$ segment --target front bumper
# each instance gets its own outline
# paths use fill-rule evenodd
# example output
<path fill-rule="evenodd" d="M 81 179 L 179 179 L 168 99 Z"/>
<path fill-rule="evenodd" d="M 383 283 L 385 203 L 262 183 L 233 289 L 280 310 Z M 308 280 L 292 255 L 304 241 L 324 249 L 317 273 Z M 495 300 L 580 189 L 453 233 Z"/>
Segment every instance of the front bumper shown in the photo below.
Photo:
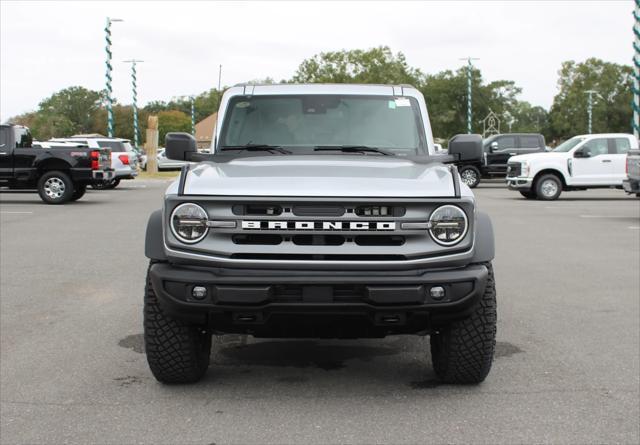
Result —
<path fill-rule="evenodd" d="M 625 179 L 627 180 L 623 180 L 622 186 L 625 191 L 626 192 L 630 194 L 636 193 L 640 193 L 640 181 L 631 179 Z"/>
<path fill-rule="evenodd" d="M 155 263 L 150 269 L 149 273 L 152 286 L 163 310 L 173 317 L 193 323 L 210 326 L 215 332 L 230 333 L 246 333 L 261 337 L 380 337 L 388 334 L 425 333 L 455 319 L 464 318 L 483 293 L 486 285 L 488 270 L 484 265 L 473 265 L 462 268 L 445 270 L 390 271 L 382 274 L 378 271 L 307 271 L 241 270 L 172 265 L 168 263 Z M 442 286 L 445 290 L 444 299 L 431 298 L 429 290 L 434 286 Z M 191 295 L 194 285 L 207 288 L 207 296 L 198 300 Z"/>
<path fill-rule="evenodd" d="M 533 178 L 527 177 L 507 177 L 506 182 L 509 189 L 516 190 L 531 190 L 533 182 Z"/>

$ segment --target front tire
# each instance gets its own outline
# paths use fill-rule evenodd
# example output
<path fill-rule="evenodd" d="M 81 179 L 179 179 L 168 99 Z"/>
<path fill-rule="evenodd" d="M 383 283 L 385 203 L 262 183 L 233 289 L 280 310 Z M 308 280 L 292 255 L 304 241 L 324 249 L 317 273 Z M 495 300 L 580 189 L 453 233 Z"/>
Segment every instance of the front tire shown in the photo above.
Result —
<path fill-rule="evenodd" d="M 562 183 L 559 177 L 554 174 L 546 174 L 537 179 L 535 183 L 535 192 L 538 198 L 542 200 L 556 200 L 560 195 L 562 191 Z"/>
<path fill-rule="evenodd" d="M 455 322 L 430 336 L 432 360 L 435 372 L 438 378 L 445 383 L 462 384 L 477 384 L 483 382 L 490 371 L 494 355 L 497 319 L 495 281 L 491 263 L 487 263 L 488 273 L 487 282 L 484 293 L 468 318 Z"/>
<path fill-rule="evenodd" d="M 149 273 L 147 274 L 144 303 L 144 341 L 147 360 L 152 373 L 159 382 L 167 384 L 184 384 L 198 382 L 205 374 L 209 364 L 211 349 L 211 334 L 199 326 L 193 326 L 173 318 L 166 314 L 160 306 L 150 280 Z"/>
<path fill-rule="evenodd" d="M 459 168 L 459 172 L 461 181 L 462 182 L 471 188 L 475 188 L 480 183 L 480 179 L 481 175 L 479 170 L 475 166 L 467 165 Z"/>
<path fill-rule="evenodd" d="M 524 198 L 529 199 L 536 199 L 537 197 L 535 191 L 520 191 L 520 193 Z"/>
<path fill-rule="evenodd" d="M 61 171 L 50 171 L 43 174 L 38 181 L 37 187 L 39 195 L 44 202 L 48 204 L 63 204 L 71 200 L 74 190 L 74 185 L 69 175 Z"/>

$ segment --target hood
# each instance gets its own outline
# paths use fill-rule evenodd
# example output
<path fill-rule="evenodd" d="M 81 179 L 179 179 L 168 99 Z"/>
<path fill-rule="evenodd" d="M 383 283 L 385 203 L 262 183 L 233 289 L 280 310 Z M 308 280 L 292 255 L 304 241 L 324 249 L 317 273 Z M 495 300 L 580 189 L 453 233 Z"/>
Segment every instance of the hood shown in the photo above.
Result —
<path fill-rule="evenodd" d="M 540 159 L 565 158 L 571 155 L 565 152 L 539 152 L 537 153 L 533 153 L 513 156 L 509 158 L 509 162 L 517 162 L 530 161 Z"/>
<path fill-rule="evenodd" d="M 194 195 L 248 196 L 357 197 L 450 197 L 455 195 L 452 175 L 448 167 L 438 163 L 417 164 L 409 159 L 355 155 L 305 155 L 301 156 L 265 156 L 238 158 L 226 163 L 202 162 L 190 170 L 185 183 L 185 194 Z M 169 189 L 167 193 L 177 193 L 177 181 Z"/>

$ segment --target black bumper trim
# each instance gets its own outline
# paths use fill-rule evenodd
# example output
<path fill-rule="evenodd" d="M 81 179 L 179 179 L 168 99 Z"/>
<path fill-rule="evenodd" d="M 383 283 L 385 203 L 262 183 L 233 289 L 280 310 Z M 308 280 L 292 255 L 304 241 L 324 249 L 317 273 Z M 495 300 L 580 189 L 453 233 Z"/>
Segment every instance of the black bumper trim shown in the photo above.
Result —
<path fill-rule="evenodd" d="M 196 323 L 208 324 L 225 332 L 239 332 L 252 331 L 252 327 L 267 325 L 271 318 L 279 318 L 278 323 L 282 323 L 281 316 L 295 317 L 298 322 L 306 317 L 328 316 L 337 317 L 357 315 L 369 320 L 371 325 L 403 333 L 424 331 L 432 324 L 466 316 L 469 310 L 485 290 L 488 272 L 484 265 L 472 265 L 464 268 L 434 271 L 420 271 L 410 274 L 389 272 L 383 273 L 371 271 L 313 274 L 302 271 L 283 271 L 243 270 L 240 275 L 237 270 L 192 268 L 156 262 L 150 269 L 150 279 L 157 297 L 164 310 L 173 317 Z M 435 300 L 429 296 L 431 286 L 443 286 L 446 292 L 445 299 Z M 207 296 L 199 301 L 190 295 L 194 285 L 207 287 Z"/>

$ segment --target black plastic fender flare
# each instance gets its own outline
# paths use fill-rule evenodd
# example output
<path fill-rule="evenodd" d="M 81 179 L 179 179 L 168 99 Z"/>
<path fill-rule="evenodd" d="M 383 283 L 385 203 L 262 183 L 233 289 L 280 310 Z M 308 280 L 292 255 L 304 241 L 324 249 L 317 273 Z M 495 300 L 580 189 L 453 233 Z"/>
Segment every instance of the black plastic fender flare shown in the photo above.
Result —
<path fill-rule="evenodd" d="M 166 261 L 167 259 L 164 249 L 163 234 L 163 226 L 162 209 L 155 210 L 157 211 L 152 212 L 149 218 L 146 229 L 145 242 L 145 256 L 153 260 Z"/>
<path fill-rule="evenodd" d="M 491 262 L 495 256 L 495 243 L 493 227 L 491 220 L 485 212 L 476 211 L 476 227 L 474 255 L 471 262 L 475 263 Z"/>

